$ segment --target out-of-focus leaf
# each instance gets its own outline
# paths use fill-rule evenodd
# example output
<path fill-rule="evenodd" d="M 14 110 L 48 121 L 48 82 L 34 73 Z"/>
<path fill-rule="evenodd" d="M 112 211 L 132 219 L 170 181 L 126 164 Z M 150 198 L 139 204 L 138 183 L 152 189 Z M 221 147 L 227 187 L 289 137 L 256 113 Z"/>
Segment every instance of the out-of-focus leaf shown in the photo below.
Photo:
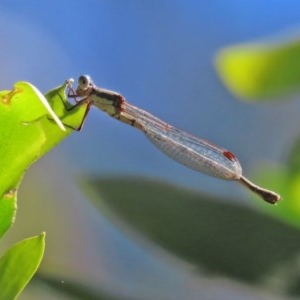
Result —
<path fill-rule="evenodd" d="M 62 131 L 54 121 L 50 120 L 49 111 L 41 101 L 41 96 L 39 91 L 29 83 L 23 82 L 18 82 L 12 91 L 0 91 L 0 184 L 0 238 L 11 225 L 14 219 L 16 207 L 16 193 L 22 177 L 27 168 L 34 162 L 66 137 L 73 131 L 68 127 L 66 131 Z M 67 113 L 62 102 L 66 100 L 65 91 L 66 85 L 65 84 L 47 93 L 46 98 L 53 107 L 55 113 L 69 124 L 75 126 L 80 124 L 85 109 L 84 105 Z"/>
<path fill-rule="evenodd" d="M 52 277 L 46 275 L 38 274 L 35 279 L 40 282 L 49 286 L 58 292 L 73 299 L 82 300 L 125 300 L 129 298 L 127 298 L 114 296 L 109 294 L 108 292 L 100 291 L 102 290 L 86 286 L 78 282 L 74 282 L 73 280 L 67 279 L 62 281 Z"/>
<path fill-rule="evenodd" d="M 300 40 L 293 41 L 280 44 L 262 43 L 252 43 L 233 46 L 221 50 L 217 55 L 215 62 L 218 73 L 222 80 L 230 91 L 240 97 L 248 99 L 257 100 L 265 98 L 278 97 L 299 90 L 300 86 Z"/>
<path fill-rule="evenodd" d="M 264 185 L 274 189 L 282 196 L 282 200 L 274 210 L 267 208 L 269 207 L 262 206 L 263 209 L 270 214 L 279 218 L 299 228 L 300 228 L 300 154 L 300 139 L 298 138 L 292 146 L 285 165 L 271 168 L 267 166 L 261 166 L 256 172 L 254 176 L 258 182 L 260 182 Z M 257 205 L 260 205 L 259 201 Z"/>
<path fill-rule="evenodd" d="M 45 235 L 43 232 L 41 235 L 23 240 L 15 245 L 9 250 L 8 250 L 0 260 L 0 295 L 1 299 L 6 300 L 12 300 L 16 298 L 24 288 L 36 271 L 40 263 L 43 256 L 45 244 Z"/>
<path fill-rule="evenodd" d="M 257 203 L 261 208 L 269 214 L 278 218 L 285 222 L 297 227 L 300 229 L 300 173 L 290 172 L 289 168 L 285 167 L 272 168 L 268 168 L 264 166 L 257 171 L 254 176 L 256 180 L 267 186 L 276 186 L 276 191 L 281 195 L 282 199 L 278 204 L 276 208 L 272 210 L 258 202 Z"/>
<path fill-rule="evenodd" d="M 234 204 L 230 201 L 210 196 L 164 183 L 133 178 L 129 179 L 99 179 L 95 178 L 89 180 L 84 186 L 87 193 L 102 213 L 106 212 L 117 224 L 120 219 L 129 224 L 129 228 L 140 233 L 166 249 L 210 274 L 223 275 L 254 283 L 261 282 L 279 264 L 285 264 L 300 253 L 300 242 L 298 230 L 252 209 Z"/>
<path fill-rule="evenodd" d="M 294 142 L 289 152 L 289 154 L 287 160 L 287 170 L 292 176 L 295 175 L 297 176 L 300 172 L 300 137 L 298 137 Z"/>

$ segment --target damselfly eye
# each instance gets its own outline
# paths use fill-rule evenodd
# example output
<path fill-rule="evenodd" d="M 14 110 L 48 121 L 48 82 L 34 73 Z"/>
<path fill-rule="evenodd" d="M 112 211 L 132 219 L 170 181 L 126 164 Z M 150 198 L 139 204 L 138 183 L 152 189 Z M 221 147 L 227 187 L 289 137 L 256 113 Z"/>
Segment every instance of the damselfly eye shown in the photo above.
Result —
<path fill-rule="evenodd" d="M 89 87 L 87 86 L 93 85 L 92 81 L 90 77 L 91 76 L 85 75 L 83 75 L 79 77 L 78 82 L 78 86 L 82 89 Z"/>

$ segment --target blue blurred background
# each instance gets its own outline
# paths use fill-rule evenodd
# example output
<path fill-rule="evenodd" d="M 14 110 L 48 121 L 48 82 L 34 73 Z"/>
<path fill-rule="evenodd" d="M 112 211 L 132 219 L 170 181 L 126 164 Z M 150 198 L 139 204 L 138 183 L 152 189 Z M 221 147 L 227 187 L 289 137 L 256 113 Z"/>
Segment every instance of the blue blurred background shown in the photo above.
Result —
<path fill-rule="evenodd" d="M 72 77 L 76 79 L 81 74 L 89 74 L 97 85 L 120 92 L 130 102 L 148 111 L 171 124 L 211 141 L 235 153 L 241 162 L 246 176 L 251 177 L 251 173 L 258 165 L 284 163 L 289 147 L 299 132 L 299 116 L 300 102 L 297 95 L 290 97 L 290 101 L 284 104 L 276 103 L 252 104 L 238 101 L 222 85 L 215 72 L 213 60 L 218 50 L 227 45 L 270 38 L 284 38 L 296 34 L 300 19 L 300 1 L 217 0 L 209 1 L 166 0 L 154 1 L 30 1 L 2 0 L 0 4 L 0 79 L 0 89 L 10 89 L 16 81 L 23 80 L 31 82 L 44 92 L 62 83 L 66 79 Z M 174 162 L 155 149 L 140 132 L 106 116 L 93 108 L 83 130 L 72 135 L 44 158 L 35 164 L 26 175 L 19 194 L 19 209 L 16 224 L 5 240 L 8 245 L 26 236 L 36 234 L 45 229 L 47 233 L 47 249 L 42 268 L 45 272 L 71 277 L 96 284 L 135 300 L 147 294 L 149 299 L 199 299 L 199 295 L 216 299 L 221 295 L 225 299 L 239 299 L 243 290 L 243 299 L 247 299 L 247 287 L 233 286 L 231 282 L 219 283 L 217 287 L 193 274 L 188 266 L 165 252 L 162 256 L 154 255 L 151 251 L 123 235 L 116 226 L 94 211 L 75 184 L 74 178 L 83 174 L 95 174 L 104 176 L 133 175 L 158 178 L 180 185 L 221 195 L 234 196 L 249 204 L 244 189 L 235 183 L 220 181 L 194 172 Z M 42 290 L 30 286 L 20 299 L 41 299 Z M 258 291 L 250 291 L 249 299 L 268 299 Z M 32 211 L 32 207 L 46 212 L 42 219 Z M 42 299 L 58 299 L 58 295 L 44 294 Z"/>

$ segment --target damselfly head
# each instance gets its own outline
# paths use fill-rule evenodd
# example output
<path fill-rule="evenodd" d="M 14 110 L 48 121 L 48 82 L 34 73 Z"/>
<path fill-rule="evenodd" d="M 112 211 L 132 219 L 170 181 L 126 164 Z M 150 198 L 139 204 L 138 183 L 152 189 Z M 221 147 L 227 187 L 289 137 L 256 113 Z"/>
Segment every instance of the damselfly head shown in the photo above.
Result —
<path fill-rule="evenodd" d="M 78 79 L 78 86 L 76 90 L 76 94 L 79 96 L 83 96 L 89 93 L 89 92 L 94 86 L 93 82 L 90 76 L 88 75 L 81 75 Z"/>

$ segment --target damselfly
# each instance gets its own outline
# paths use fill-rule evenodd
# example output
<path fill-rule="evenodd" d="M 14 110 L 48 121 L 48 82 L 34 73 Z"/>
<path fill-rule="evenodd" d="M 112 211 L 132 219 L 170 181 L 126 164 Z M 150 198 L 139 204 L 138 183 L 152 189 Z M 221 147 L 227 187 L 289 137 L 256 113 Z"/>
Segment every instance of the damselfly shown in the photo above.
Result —
<path fill-rule="evenodd" d="M 176 161 L 190 168 L 208 175 L 225 180 L 234 180 L 239 182 L 260 196 L 268 203 L 274 204 L 280 200 L 280 195 L 256 185 L 243 176 L 241 166 L 236 156 L 229 151 L 216 146 L 211 143 L 178 129 L 143 110 L 128 103 L 122 95 L 116 92 L 100 88 L 96 86 L 88 75 L 79 76 L 77 90 L 74 92 L 71 85 L 68 96 L 75 99 L 76 104 L 68 109 L 69 110 L 86 103 L 87 107 L 81 123 L 75 130 L 81 130 L 87 115 L 92 105 L 105 112 L 112 117 L 116 119 L 139 129 L 146 135 L 151 142 L 167 155 Z M 77 97 L 81 98 L 79 101 Z"/>

